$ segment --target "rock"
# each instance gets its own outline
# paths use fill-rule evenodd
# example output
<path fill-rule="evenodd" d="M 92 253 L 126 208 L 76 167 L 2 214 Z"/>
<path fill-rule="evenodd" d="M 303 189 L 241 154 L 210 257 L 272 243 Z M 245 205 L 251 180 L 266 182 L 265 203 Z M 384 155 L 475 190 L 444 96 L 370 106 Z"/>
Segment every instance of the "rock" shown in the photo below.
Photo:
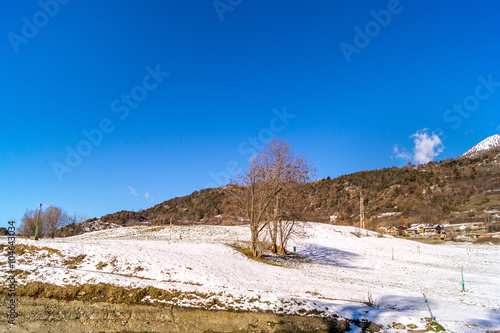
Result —
<path fill-rule="evenodd" d="M 417 325 L 413 324 L 409 324 L 407 327 L 410 329 L 416 329 L 417 327 Z"/>
<path fill-rule="evenodd" d="M 371 332 L 379 332 L 381 330 L 382 326 L 383 325 L 381 325 L 371 322 L 368 327 L 368 330 Z"/>
<path fill-rule="evenodd" d="M 370 332 L 378 332 L 381 330 L 382 326 L 367 320 L 353 320 L 353 322 L 352 323 L 362 329 L 363 333 L 364 332 L 367 330 Z"/>
<path fill-rule="evenodd" d="M 393 326 L 393 328 L 396 329 L 405 329 L 406 327 L 406 326 L 400 323 L 395 323 L 394 321 Z"/>

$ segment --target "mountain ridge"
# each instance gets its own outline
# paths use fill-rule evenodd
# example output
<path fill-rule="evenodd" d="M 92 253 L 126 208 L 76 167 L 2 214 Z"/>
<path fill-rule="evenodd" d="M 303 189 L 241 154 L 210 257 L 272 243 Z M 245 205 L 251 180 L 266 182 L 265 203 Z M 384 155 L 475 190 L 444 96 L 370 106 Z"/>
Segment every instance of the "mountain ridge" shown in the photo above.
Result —
<path fill-rule="evenodd" d="M 474 146 L 466 152 L 459 157 L 475 157 L 480 155 L 483 153 L 495 148 L 500 147 L 500 134 L 496 134 L 485 139 L 479 143 Z"/>

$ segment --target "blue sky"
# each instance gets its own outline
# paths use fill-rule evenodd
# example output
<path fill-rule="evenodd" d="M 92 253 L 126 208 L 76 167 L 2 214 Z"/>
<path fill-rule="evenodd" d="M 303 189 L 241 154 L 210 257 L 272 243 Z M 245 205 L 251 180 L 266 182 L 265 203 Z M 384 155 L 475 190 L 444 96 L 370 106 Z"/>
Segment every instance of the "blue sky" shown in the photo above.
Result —
<path fill-rule="evenodd" d="M 500 132 L 498 113 L 500 102 L 500 45 L 497 1 L 462 1 L 459 6 L 453 1 L 291 1 L 283 2 L 226 0 L 208 1 L 39 1 L 8 1 L 0 14 L 0 59 L 2 120 L 0 124 L 0 227 L 12 218 L 19 222 L 26 208 L 37 208 L 38 203 L 59 205 L 69 211 L 98 217 L 115 211 L 144 209 L 168 199 L 221 183 L 244 166 L 251 153 L 273 134 L 282 136 L 315 164 L 320 178 L 426 160 L 456 157 L 486 137 Z"/>

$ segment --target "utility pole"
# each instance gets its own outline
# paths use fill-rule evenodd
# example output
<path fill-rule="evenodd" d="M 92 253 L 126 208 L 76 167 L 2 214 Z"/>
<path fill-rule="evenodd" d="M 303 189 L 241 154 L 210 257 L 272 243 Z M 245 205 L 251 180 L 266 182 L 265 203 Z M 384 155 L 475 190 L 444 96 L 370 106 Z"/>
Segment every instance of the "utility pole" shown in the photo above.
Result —
<path fill-rule="evenodd" d="M 363 194 L 361 190 L 360 192 L 360 226 L 363 230 L 365 228 L 364 219 L 364 211 Z"/>
<path fill-rule="evenodd" d="M 40 216 L 42 204 L 40 204 L 39 210 L 36 223 L 34 235 L 35 240 L 38 240 L 38 224 Z"/>

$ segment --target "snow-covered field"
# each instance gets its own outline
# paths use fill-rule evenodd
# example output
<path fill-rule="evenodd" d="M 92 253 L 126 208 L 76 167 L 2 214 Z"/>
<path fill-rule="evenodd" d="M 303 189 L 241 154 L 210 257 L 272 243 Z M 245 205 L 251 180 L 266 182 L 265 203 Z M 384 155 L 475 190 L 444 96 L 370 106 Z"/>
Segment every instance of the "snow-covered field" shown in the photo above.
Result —
<path fill-rule="evenodd" d="M 392 328 L 394 322 L 425 328 L 423 319 L 430 316 L 422 294 L 425 293 L 437 322 L 451 332 L 483 332 L 489 330 L 500 330 L 500 247 L 491 245 L 473 245 L 469 243 L 447 243 L 440 245 L 429 245 L 391 237 L 379 238 L 374 233 L 361 237 L 354 236 L 355 228 L 312 223 L 308 223 L 307 237 L 290 241 L 290 251 L 295 245 L 301 258 L 296 261 L 289 260 L 277 266 L 251 260 L 229 245 L 250 239 L 248 226 L 207 226 L 135 227 L 105 230 L 68 238 L 33 241 L 17 239 L 18 243 L 56 249 L 64 256 L 46 251 L 27 251 L 16 259 L 20 262 L 16 268 L 31 272 L 20 283 L 39 281 L 58 285 L 107 283 L 127 287 L 141 287 L 152 286 L 166 290 L 175 290 L 199 296 L 181 298 L 170 301 L 178 305 L 205 307 L 214 309 L 271 310 L 277 313 L 293 313 L 331 315 L 353 319 L 366 319 L 383 325 L 386 331 L 397 331 Z M 7 276 L 6 251 L 1 256 L 1 277 L 4 282 Z M 70 268 L 64 261 L 81 254 L 86 256 Z M 461 266 L 463 267 L 466 291 L 462 292 Z M 369 292 L 372 296 L 375 307 L 366 306 Z M 0 239 L 5 245 L 8 240 Z"/>

